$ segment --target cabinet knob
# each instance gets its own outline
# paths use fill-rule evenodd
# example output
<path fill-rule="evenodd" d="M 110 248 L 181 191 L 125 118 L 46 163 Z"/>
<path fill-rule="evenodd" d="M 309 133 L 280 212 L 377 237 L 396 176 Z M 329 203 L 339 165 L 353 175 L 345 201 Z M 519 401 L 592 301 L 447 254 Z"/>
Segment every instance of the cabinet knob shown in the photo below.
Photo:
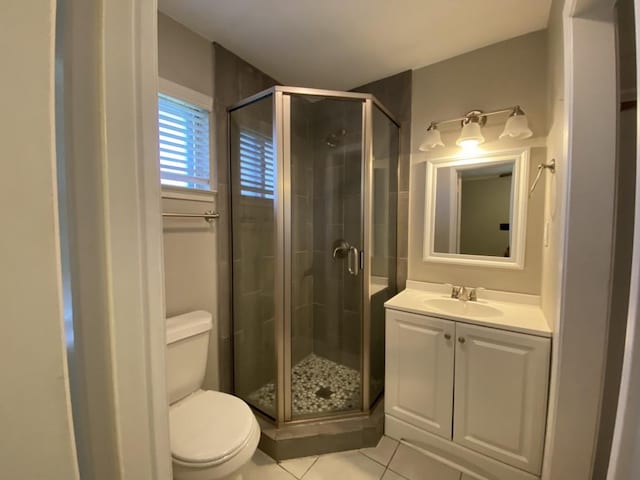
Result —
<path fill-rule="evenodd" d="M 451 334 L 447 333 L 446 334 L 445 332 L 444 337 L 446 340 L 450 340 L 451 338 Z"/>
<path fill-rule="evenodd" d="M 458 337 L 458 340 L 460 344 L 465 343 L 465 341 L 466 341 L 464 337 Z"/>

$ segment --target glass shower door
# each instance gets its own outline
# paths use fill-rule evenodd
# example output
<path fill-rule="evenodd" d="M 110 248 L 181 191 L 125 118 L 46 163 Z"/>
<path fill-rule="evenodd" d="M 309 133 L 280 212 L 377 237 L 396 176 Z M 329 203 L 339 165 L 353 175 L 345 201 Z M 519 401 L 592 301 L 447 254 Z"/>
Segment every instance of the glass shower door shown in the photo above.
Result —
<path fill-rule="evenodd" d="M 235 393 L 254 407 L 276 419 L 277 383 L 275 332 L 276 315 L 275 311 L 276 299 L 275 290 L 276 224 L 275 205 L 278 198 L 275 143 L 273 137 L 273 95 L 268 96 L 230 112 L 229 116 L 230 164 L 230 186 L 232 198 L 232 249 L 233 271 L 232 286 L 234 377 Z"/>
<path fill-rule="evenodd" d="M 363 276 L 360 270 L 360 252 L 363 246 L 362 182 L 363 174 L 363 101 L 358 100 L 298 95 L 284 95 L 284 125 L 285 165 L 289 164 L 289 189 L 290 244 L 284 249 L 291 254 L 285 270 L 290 277 L 284 281 L 290 285 L 286 325 L 291 335 L 290 350 L 285 361 L 285 379 L 288 399 L 285 403 L 285 417 L 292 419 L 362 410 L 362 374 Z"/>
<path fill-rule="evenodd" d="M 371 223 L 370 227 L 371 237 L 371 267 L 367 274 L 369 281 L 369 316 L 370 320 L 369 359 L 370 364 L 369 381 L 370 408 L 381 395 L 384 389 L 385 357 L 385 314 L 384 303 L 397 293 L 396 274 L 397 249 L 396 234 L 397 226 L 396 217 L 398 198 L 398 179 L 397 174 L 399 147 L 399 127 L 375 105 L 372 110 L 372 136 Z"/>

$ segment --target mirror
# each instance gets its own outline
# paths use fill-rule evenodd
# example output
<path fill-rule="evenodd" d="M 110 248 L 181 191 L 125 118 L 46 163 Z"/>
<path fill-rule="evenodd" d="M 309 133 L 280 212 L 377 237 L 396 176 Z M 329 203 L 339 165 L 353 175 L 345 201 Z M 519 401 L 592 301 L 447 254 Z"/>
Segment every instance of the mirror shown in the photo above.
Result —
<path fill-rule="evenodd" d="M 525 149 L 494 154 L 485 154 L 473 157 L 427 160 L 426 216 L 425 231 L 424 260 L 430 261 L 520 269 L 524 267 L 526 211 L 526 184 L 528 176 L 529 150 Z"/>

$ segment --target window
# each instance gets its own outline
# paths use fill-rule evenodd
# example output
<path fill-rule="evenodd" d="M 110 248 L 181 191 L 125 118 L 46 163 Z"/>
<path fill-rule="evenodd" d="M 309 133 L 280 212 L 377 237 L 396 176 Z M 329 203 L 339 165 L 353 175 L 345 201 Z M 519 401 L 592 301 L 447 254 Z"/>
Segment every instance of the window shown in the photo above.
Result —
<path fill-rule="evenodd" d="M 273 144 L 271 137 L 251 130 L 244 129 L 240 131 L 240 177 L 241 195 L 245 196 L 272 199 L 274 198 L 275 188 L 275 170 Z"/>
<path fill-rule="evenodd" d="M 210 134 L 209 121 L 210 111 L 196 105 L 159 93 L 158 108 L 159 130 L 159 156 L 162 185 L 182 187 L 205 190 L 211 190 L 210 171 Z"/>

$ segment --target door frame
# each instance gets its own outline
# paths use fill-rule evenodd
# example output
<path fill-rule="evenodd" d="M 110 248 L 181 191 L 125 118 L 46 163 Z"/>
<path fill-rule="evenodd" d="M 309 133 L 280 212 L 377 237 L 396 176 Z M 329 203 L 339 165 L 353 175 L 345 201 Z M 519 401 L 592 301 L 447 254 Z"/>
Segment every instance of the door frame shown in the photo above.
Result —
<path fill-rule="evenodd" d="M 72 50 L 65 52 L 65 74 L 68 62 L 73 94 L 65 98 L 65 161 L 72 200 L 69 204 L 71 273 L 74 308 L 74 331 L 81 367 L 78 382 L 80 415 L 74 410 L 74 422 L 81 424 L 85 445 L 80 462 L 92 478 L 110 480 L 170 480 L 172 476 L 165 360 L 166 343 L 160 182 L 157 147 L 157 0 L 86 2 L 82 0 L 65 0 L 65 7 L 70 15 L 59 34 L 68 38 Z"/>
<path fill-rule="evenodd" d="M 158 161 L 157 122 L 158 69 L 157 60 L 157 0 L 139 0 L 135 2 L 103 0 L 103 100 L 105 127 L 103 131 L 104 160 L 109 174 L 103 181 L 107 196 L 107 227 L 110 235 L 112 322 L 114 381 L 115 386 L 122 478 L 170 480 L 172 476 L 171 452 L 169 441 L 169 419 L 165 361 L 166 341 L 160 174 Z"/>
<path fill-rule="evenodd" d="M 557 159 L 556 177 L 561 198 L 559 212 L 559 245 L 555 245 L 559 267 L 547 280 L 557 284 L 550 312 L 555 319 L 548 421 L 542 479 L 591 478 L 598 432 L 604 375 L 611 290 L 617 137 L 616 129 L 618 96 L 615 0 L 560 0 L 563 59 L 563 86 L 558 98 L 552 99 L 563 104 L 562 118 L 558 118 L 563 135 Z"/>
<path fill-rule="evenodd" d="M 625 480 L 631 478 L 637 478 L 640 474 L 640 458 L 637 454 L 640 448 L 640 290 L 640 132 L 640 123 L 637 122 L 636 139 L 636 165 L 635 212 L 633 242 L 633 252 L 629 304 L 626 333 L 625 350 L 622 371 L 619 399 L 607 479 L 612 480 Z M 640 0 L 634 0 L 635 20 L 636 66 L 640 64 L 640 4 Z M 637 78 L 636 91 L 640 91 L 640 78 Z"/>

